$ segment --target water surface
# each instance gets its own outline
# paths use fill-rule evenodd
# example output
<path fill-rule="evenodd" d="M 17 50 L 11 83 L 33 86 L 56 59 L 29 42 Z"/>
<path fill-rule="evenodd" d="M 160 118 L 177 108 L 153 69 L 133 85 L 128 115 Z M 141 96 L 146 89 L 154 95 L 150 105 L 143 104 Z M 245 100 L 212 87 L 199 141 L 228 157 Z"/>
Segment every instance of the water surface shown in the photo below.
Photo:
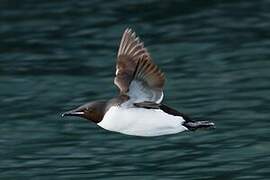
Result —
<path fill-rule="evenodd" d="M 0 144 L 0 179 L 167 179 L 219 180 L 226 179 L 270 179 L 270 140 L 269 122 L 270 84 L 270 50 L 270 1 L 210 1 L 204 2 L 183 0 L 179 1 L 162 1 L 154 0 L 130 2 L 121 0 L 112 2 L 99 0 L 91 1 L 2 1 L 0 8 L 0 100 Z M 134 28 L 144 41 L 155 61 L 167 75 L 164 102 L 196 119 L 204 119 L 214 121 L 218 129 L 209 131 L 185 132 L 180 134 L 151 138 L 134 137 L 106 131 L 87 121 L 75 118 L 61 118 L 60 113 L 92 100 L 110 98 L 117 94 L 117 88 L 113 86 L 114 70 L 116 54 L 121 35 L 126 27 Z"/>

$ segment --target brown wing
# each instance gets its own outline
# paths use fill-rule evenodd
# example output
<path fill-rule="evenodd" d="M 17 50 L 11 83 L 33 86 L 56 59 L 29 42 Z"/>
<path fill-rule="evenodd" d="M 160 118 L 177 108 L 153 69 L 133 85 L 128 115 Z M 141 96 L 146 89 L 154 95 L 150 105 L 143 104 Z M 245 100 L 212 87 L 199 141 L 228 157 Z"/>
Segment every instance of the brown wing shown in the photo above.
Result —
<path fill-rule="evenodd" d="M 117 58 L 116 72 L 116 76 L 114 82 L 119 88 L 122 94 L 129 94 L 130 88 L 130 84 L 134 81 L 139 81 L 139 88 L 136 84 L 131 87 L 136 88 L 131 91 L 136 91 L 136 89 L 141 89 L 143 88 L 144 93 L 148 93 L 147 90 L 156 96 L 163 96 L 162 91 L 165 81 L 165 77 L 164 75 L 153 62 L 147 50 L 143 44 L 132 30 L 128 28 L 124 33 L 120 45 Z"/>

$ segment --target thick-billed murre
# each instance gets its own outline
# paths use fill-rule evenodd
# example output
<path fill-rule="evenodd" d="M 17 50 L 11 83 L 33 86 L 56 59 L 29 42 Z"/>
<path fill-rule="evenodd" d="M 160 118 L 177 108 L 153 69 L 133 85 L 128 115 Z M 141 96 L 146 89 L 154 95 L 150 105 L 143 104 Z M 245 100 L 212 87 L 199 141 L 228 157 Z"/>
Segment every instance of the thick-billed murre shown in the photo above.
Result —
<path fill-rule="evenodd" d="M 161 103 L 163 98 L 163 87 L 165 83 L 165 76 L 154 63 L 149 53 L 135 33 L 128 27 L 123 34 L 117 56 L 116 71 L 114 82 L 120 91 L 118 96 L 107 101 L 96 101 L 88 103 L 68 112 L 63 113 L 62 116 L 76 116 L 85 118 L 95 123 L 105 129 L 118 132 L 125 134 L 139 136 L 155 136 L 178 133 L 187 130 L 195 130 L 201 128 L 213 127 L 214 123 L 207 121 L 193 121 L 187 116 Z"/>

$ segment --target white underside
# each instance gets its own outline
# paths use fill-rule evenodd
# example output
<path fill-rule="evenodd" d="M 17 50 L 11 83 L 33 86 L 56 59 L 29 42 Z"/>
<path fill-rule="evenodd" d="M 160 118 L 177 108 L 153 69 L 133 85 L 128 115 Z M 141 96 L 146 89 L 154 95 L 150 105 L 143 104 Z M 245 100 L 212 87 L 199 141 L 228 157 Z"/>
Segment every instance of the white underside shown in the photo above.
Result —
<path fill-rule="evenodd" d="M 102 121 L 98 125 L 107 130 L 118 132 L 125 134 L 139 136 L 157 136 L 169 134 L 173 134 L 181 132 L 188 129 L 182 125 L 184 121 L 183 117 L 170 115 L 158 109 L 148 109 L 132 107 L 128 108 L 119 106 L 112 106 L 106 113 Z"/>

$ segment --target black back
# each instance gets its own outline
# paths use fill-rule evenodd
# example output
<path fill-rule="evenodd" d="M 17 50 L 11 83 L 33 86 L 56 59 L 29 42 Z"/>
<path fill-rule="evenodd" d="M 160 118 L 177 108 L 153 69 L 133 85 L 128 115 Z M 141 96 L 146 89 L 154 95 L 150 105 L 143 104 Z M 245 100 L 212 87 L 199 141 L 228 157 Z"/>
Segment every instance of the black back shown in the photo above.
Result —
<path fill-rule="evenodd" d="M 193 122 L 193 120 L 191 120 L 191 118 L 185 114 L 182 113 L 178 111 L 163 104 L 160 104 L 160 109 L 167 113 L 175 116 L 179 116 L 183 117 L 183 119 L 187 122 Z"/>
<path fill-rule="evenodd" d="M 163 104 L 159 104 L 154 102 L 147 101 L 143 101 L 145 102 L 135 103 L 133 104 L 137 107 L 149 109 L 160 109 L 168 114 L 176 116 L 180 116 L 187 122 L 194 122 L 191 118 L 184 114 L 178 111 Z"/>

